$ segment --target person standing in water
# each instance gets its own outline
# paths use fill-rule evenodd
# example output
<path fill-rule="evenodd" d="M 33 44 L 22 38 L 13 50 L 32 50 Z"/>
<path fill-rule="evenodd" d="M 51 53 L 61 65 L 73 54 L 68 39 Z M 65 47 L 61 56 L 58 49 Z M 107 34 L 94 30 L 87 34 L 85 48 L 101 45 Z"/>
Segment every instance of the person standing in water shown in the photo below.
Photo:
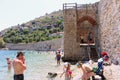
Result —
<path fill-rule="evenodd" d="M 23 75 L 24 71 L 25 69 L 26 71 L 26 67 L 24 55 L 22 52 L 18 52 L 17 57 L 16 55 L 16 59 L 13 60 L 13 64 L 14 74 L 14 80 L 24 80 L 24 73 Z"/>
<path fill-rule="evenodd" d="M 57 65 L 60 65 L 60 61 L 61 57 L 60 51 L 57 51 L 56 54 Z"/>
<path fill-rule="evenodd" d="M 8 67 L 8 70 L 11 70 L 12 64 L 12 60 L 11 62 L 10 58 L 6 58 Z"/>

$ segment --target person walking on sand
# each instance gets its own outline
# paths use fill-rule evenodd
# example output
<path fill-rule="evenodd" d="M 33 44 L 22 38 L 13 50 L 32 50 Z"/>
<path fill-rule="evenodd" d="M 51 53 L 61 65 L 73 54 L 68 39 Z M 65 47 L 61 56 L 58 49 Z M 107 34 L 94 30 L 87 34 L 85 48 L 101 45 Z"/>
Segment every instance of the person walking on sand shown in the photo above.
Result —
<path fill-rule="evenodd" d="M 61 77 L 62 77 L 64 73 L 65 79 L 63 80 L 71 80 L 72 76 L 70 75 L 72 75 L 72 71 L 70 69 L 70 63 L 66 62 L 64 63 L 63 72 L 60 76 Z"/>
<path fill-rule="evenodd" d="M 12 64 L 12 60 L 9 59 L 11 58 L 6 58 L 8 67 L 8 70 L 11 70 Z"/>
<path fill-rule="evenodd" d="M 18 52 L 18 55 L 17 53 L 16 59 L 13 60 L 13 64 L 14 74 L 14 80 L 24 80 L 24 74 L 23 73 L 25 69 L 26 71 L 26 67 L 24 55 L 22 52 Z"/>

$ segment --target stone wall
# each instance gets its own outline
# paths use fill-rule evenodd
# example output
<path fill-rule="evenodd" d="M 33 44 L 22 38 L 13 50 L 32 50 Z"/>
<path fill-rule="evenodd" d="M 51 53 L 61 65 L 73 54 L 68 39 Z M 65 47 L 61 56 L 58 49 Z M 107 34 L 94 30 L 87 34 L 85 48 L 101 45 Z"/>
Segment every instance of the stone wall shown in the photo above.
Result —
<path fill-rule="evenodd" d="M 21 44 L 13 44 L 7 43 L 6 46 L 8 49 L 13 50 L 34 50 L 43 51 L 52 50 L 56 50 L 61 47 L 63 50 L 62 44 L 63 46 L 63 39 L 61 38 L 62 39 L 57 39 L 49 41 L 46 41 L 35 43 Z"/>
<path fill-rule="evenodd" d="M 100 30 L 100 34 L 101 38 L 100 39 L 101 43 L 101 47 L 102 51 L 106 51 L 113 57 L 115 58 L 113 59 L 119 59 L 120 62 L 120 50 L 119 52 L 120 48 L 120 0 L 101 0 L 99 4 L 99 9 L 98 7 L 99 11 L 99 19 L 100 23 L 99 21 L 100 27 L 99 26 Z"/>
<path fill-rule="evenodd" d="M 97 17 L 97 5 L 99 4 L 95 4 L 89 5 L 88 6 L 86 11 L 86 5 L 80 6 L 81 7 L 77 6 L 78 4 L 75 6 L 72 7 L 74 8 L 65 9 L 64 11 L 64 27 L 65 25 L 64 30 L 64 45 L 65 59 L 68 60 L 83 60 L 83 57 L 86 58 L 86 48 L 80 47 L 80 35 L 82 35 L 84 37 L 85 41 L 86 42 L 87 42 L 86 37 L 87 39 L 88 31 L 88 27 L 92 27 L 91 29 L 94 30 L 93 28 L 94 26 L 95 28 L 97 21 L 96 23 Z M 65 8 L 68 6 L 69 7 L 70 5 L 69 4 L 64 6 L 66 7 Z"/>
<path fill-rule="evenodd" d="M 64 27 L 65 25 L 64 30 L 64 46 L 65 56 L 64 54 L 65 59 L 75 59 L 75 56 L 76 52 L 75 54 L 76 46 L 76 35 L 77 25 L 76 27 L 77 23 L 76 20 L 77 22 L 76 15 L 77 17 L 76 13 L 76 9 L 68 9 L 64 11 L 64 15 L 65 13 L 64 18 Z"/>

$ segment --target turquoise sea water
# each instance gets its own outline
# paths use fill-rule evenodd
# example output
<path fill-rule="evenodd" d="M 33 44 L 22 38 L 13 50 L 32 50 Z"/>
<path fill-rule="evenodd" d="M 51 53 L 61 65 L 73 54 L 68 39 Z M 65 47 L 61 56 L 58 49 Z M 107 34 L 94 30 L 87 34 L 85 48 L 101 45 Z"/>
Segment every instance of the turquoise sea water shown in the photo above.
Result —
<path fill-rule="evenodd" d="M 22 51 L 24 52 L 27 66 L 27 71 L 26 69 L 24 73 L 25 79 L 26 80 L 48 80 L 46 77 L 47 73 L 52 71 L 57 68 L 54 66 L 56 65 L 55 56 L 55 54 L 50 52 L 45 52 L 29 51 Z M 0 53 L 0 80 L 13 80 L 13 74 L 14 76 L 13 69 L 12 67 L 11 71 L 8 71 L 7 67 L 6 58 L 8 57 L 12 59 L 13 60 L 15 58 L 18 51 L 14 50 L 1 50 Z"/>

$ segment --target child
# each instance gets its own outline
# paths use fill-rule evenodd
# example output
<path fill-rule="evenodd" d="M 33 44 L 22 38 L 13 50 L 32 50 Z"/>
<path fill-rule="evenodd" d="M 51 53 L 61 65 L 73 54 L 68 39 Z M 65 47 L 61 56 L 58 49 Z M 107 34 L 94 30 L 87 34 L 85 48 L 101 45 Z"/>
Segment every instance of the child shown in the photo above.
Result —
<path fill-rule="evenodd" d="M 71 80 L 72 71 L 70 69 L 70 63 L 66 62 L 64 63 L 63 72 L 60 77 L 62 77 L 64 73 L 65 76 L 65 79 L 63 80 Z"/>

